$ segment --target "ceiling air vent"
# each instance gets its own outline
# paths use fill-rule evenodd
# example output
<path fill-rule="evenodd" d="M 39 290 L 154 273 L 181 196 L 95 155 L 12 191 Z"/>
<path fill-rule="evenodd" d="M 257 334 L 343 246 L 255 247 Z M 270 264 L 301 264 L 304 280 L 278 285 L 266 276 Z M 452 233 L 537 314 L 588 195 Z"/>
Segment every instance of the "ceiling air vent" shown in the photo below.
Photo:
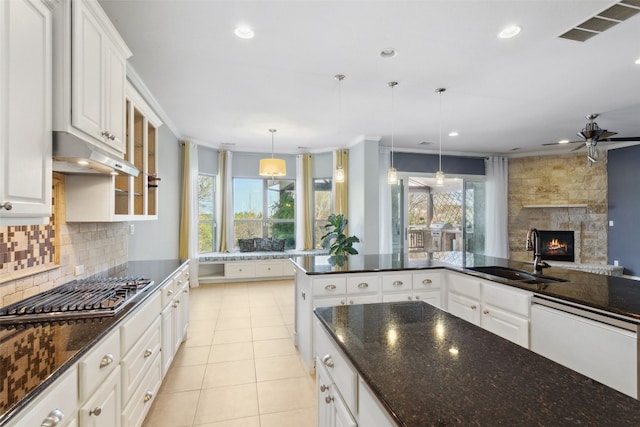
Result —
<path fill-rule="evenodd" d="M 622 0 L 564 33 L 558 37 L 571 40 L 583 42 L 611 28 L 619 23 L 628 19 L 640 12 L 640 0 Z"/>

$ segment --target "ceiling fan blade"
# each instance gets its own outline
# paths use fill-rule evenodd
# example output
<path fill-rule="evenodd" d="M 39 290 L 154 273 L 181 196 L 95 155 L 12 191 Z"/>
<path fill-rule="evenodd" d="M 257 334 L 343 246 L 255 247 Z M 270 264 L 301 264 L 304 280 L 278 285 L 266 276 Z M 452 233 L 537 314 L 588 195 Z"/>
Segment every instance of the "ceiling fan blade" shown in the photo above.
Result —
<path fill-rule="evenodd" d="M 613 132 L 605 131 L 598 139 L 598 141 L 601 141 L 606 139 L 612 136 L 617 134 L 617 132 Z"/>
<path fill-rule="evenodd" d="M 640 141 L 640 137 L 619 137 L 615 138 L 610 138 L 600 139 L 599 142 L 618 142 L 622 141 L 627 142 L 633 142 Z"/>
<path fill-rule="evenodd" d="M 584 143 L 584 141 L 582 140 L 577 140 L 573 141 L 569 141 L 566 143 L 553 142 L 551 143 L 544 143 L 540 145 L 547 146 L 560 145 L 576 143 Z"/>
<path fill-rule="evenodd" d="M 585 147 L 581 145 L 576 147 L 575 147 L 571 150 L 569 151 L 572 152 L 573 152 L 581 149 Z"/>

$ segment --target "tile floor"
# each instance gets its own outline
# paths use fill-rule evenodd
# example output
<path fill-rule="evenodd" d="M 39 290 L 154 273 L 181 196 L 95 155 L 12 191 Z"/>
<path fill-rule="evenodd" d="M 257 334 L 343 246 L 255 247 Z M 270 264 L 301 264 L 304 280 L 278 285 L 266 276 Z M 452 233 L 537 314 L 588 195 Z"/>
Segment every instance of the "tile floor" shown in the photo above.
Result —
<path fill-rule="evenodd" d="M 316 425 L 315 379 L 305 371 L 293 342 L 294 296 L 293 281 L 283 281 L 234 283 L 226 284 L 205 284 L 191 290 L 191 321 L 187 338 L 180 348 L 146 419 L 143 427 L 304 427 Z"/>

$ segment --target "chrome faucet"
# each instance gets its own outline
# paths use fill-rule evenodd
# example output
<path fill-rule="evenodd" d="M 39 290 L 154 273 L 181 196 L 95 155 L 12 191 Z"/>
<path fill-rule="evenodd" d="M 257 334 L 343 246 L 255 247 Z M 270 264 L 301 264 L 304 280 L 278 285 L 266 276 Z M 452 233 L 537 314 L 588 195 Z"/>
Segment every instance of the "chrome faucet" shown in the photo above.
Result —
<path fill-rule="evenodd" d="M 526 240 L 526 251 L 534 251 L 534 274 L 538 274 L 542 273 L 543 269 L 551 266 L 541 259 L 540 242 L 540 236 L 538 230 L 534 228 L 528 229 Z"/>

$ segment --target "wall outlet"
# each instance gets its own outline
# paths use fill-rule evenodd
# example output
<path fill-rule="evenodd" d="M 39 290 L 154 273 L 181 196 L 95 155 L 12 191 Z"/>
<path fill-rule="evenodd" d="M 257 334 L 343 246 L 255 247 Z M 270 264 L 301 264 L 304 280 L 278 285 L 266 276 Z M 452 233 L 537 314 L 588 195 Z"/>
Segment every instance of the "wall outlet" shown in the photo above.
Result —
<path fill-rule="evenodd" d="M 619 261 L 617 260 L 612 261 L 614 262 L 614 266 L 619 266 Z"/>
<path fill-rule="evenodd" d="M 135 231 L 135 226 L 134 224 L 130 224 L 129 227 L 129 233 L 130 235 L 134 235 Z"/>
<path fill-rule="evenodd" d="M 74 274 L 75 276 L 79 276 L 85 273 L 85 269 L 84 265 L 77 265 L 76 267 L 75 265 Z"/>
<path fill-rule="evenodd" d="M 609 220 L 609 226 L 612 227 L 614 226 L 614 222 L 613 220 Z"/>

